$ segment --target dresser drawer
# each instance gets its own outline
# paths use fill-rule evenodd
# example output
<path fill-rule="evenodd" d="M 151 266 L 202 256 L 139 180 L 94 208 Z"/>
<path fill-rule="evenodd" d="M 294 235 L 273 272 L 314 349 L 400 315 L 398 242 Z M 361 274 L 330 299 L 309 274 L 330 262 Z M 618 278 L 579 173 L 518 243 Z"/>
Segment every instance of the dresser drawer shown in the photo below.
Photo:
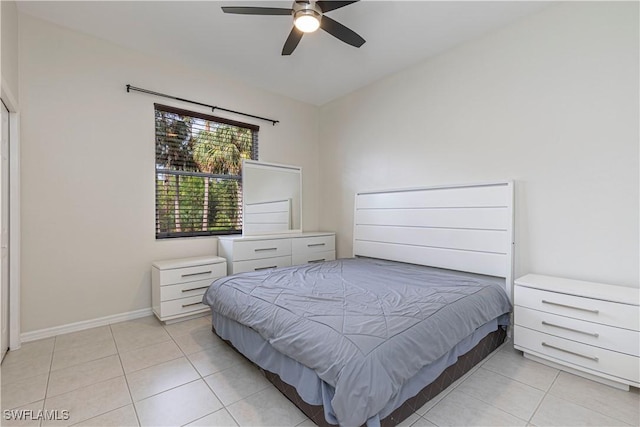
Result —
<path fill-rule="evenodd" d="M 205 311 L 209 309 L 208 305 L 202 304 L 202 298 L 201 294 L 196 296 L 161 302 L 161 307 L 162 317 L 166 318 L 180 315 L 193 314 L 196 312 Z"/>
<path fill-rule="evenodd" d="M 515 299 L 516 305 L 559 315 L 601 324 L 624 328 L 636 331 L 640 329 L 640 311 L 637 306 L 592 299 L 520 286 L 515 286 Z"/>
<path fill-rule="evenodd" d="M 162 302 L 172 300 L 195 296 L 202 296 L 210 285 L 215 279 L 208 279 L 196 281 L 164 286 L 160 290 L 160 298 Z"/>
<path fill-rule="evenodd" d="M 331 250 L 332 251 L 328 251 L 305 253 L 301 254 L 296 252 L 292 257 L 293 262 L 291 263 L 294 265 L 298 265 L 310 263 L 316 263 L 335 260 L 335 251 Z"/>
<path fill-rule="evenodd" d="M 159 285 L 164 286 L 174 284 L 206 280 L 212 281 L 215 279 L 226 275 L 226 263 L 222 262 L 222 263 L 198 265 L 198 266 L 178 268 L 173 269 L 159 270 Z"/>
<path fill-rule="evenodd" d="M 260 240 L 234 241 L 233 256 L 233 262 L 240 261 L 287 256 L 291 256 L 291 239 L 271 239 L 269 240 Z"/>
<path fill-rule="evenodd" d="M 555 359 L 560 363 L 564 362 L 590 369 L 637 383 L 640 382 L 640 365 L 637 357 L 600 348 L 553 336 L 516 325 L 514 331 L 514 344 L 516 348 L 525 349 Z"/>
<path fill-rule="evenodd" d="M 335 235 L 330 235 L 328 236 L 317 236 L 292 239 L 292 251 L 294 255 L 304 255 L 308 253 L 335 251 Z M 297 264 L 294 260 L 294 264 Z"/>
<path fill-rule="evenodd" d="M 541 332 L 599 347 L 640 357 L 640 332 L 628 330 L 590 322 L 516 306 L 514 316 L 515 324 L 521 326 Z"/>
<path fill-rule="evenodd" d="M 280 257 L 261 259 L 243 261 L 239 261 L 233 262 L 233 274 L 245 272 L 249 272 L 263 270 L 272 268 L 283 267 L 291 266 L 291 256 L 284 256 Z"/>

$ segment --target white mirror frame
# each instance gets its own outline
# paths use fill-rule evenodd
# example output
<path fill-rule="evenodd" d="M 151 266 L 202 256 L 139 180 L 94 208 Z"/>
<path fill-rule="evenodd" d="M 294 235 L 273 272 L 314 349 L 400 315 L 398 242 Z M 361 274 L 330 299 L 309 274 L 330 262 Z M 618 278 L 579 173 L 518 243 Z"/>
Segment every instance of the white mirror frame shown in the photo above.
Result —
<path fill-rule="evenodd" d="M 243 160 L 242 171 L 242 195 L 243 235 L 248 236 L 301 233 L 303 228 L 302 221 L 302 168 L 298 166 L 270 163 L 252 160 Z M 265 200 L 255 203 L 247 204 L 246 170 L 259 169 L 264 171 L 285 172 L 298 173 L 298 202 L 294 203 L 292 197 L 276 197 L 277 200 Z M 264 229 L 260 230 L 252 229 L 247 230 L 247 224 L 252 222 L 248 220 L 249 212 L 248 205 L 253 205 L 259 213 L 265 214 L 271 206 L 287 207 L 287 214 L 289 222 L 287 229 Z M 294 228 L 292 228 L 297 215 L 299 225 Z"/>

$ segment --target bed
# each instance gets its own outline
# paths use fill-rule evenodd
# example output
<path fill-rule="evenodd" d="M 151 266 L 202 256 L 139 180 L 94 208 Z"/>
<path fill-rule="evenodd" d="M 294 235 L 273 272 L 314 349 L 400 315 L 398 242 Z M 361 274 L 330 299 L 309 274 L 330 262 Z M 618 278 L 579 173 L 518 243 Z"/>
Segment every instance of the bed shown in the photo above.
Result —
<path fill-rule="evenodd" d="M 205 293 L 204 302 L 212 308 L 213 331 L 263 370 L 268 378 L 318 425 L 371 426 L 397 424 L 484 358 L 504 340 L 511 305 L 513 226 L 513 182 L 464 185 L 356 193 L 354 220 L 354 258 L 240 274 L 219 279 Z"/>

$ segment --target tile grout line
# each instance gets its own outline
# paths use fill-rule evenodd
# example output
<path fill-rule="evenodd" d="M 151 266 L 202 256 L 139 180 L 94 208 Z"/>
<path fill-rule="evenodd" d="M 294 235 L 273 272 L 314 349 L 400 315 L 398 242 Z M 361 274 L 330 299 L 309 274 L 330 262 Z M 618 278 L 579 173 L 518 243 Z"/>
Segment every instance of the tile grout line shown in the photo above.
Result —
<path fill-rule="evenodd" d="M 481 402 L 495 409 L 513 417 L 517 419 L 525 422 L 528 423 L 529 421 L 503 409 L 497 407 L 492 404 L 491 403 L 465 392 L 464 390 L 460 390 L 459 392 L 467 396 L 480 401 Z"/>
<path fill-rule="evenodd" d="M 167 331 L 166 330 L 166 325 L 162 325 L 171 338 L 171 339 L 176 345 L 193 368 L 207 387 L 213 394 L 216 398 L 222 405 L 222 408 L 205 415 L 199 419 L 203 418 L 221 410 L 225 410 L 238 426 L 240 425 L 239 423 L 227 409 L 227 407 L 218 396 L 195 366 L 191 360 L 188 356 L 175 340 L 172 334 Z M 215 373 L 210 374 L 206 376 L 214 375 Z M 193 420 L 189 423 L 196 421 L 198 420 Z"/>
<path fill-rule="evenodd" d="M 181 351 L 181 355 L 152 365 L 141 368 L 136 369 L 129 371 L 125 371 L 125 375 L 131 374 L 160 365 L 161 364 L 170 362 L 179 359 L 183 357 L 187 357 L 181 350 L 179 346 L 176 345 L 179 351 Z M 154 344 L 136 349 L 130 350 L 125 351 L 124 354 L 136 351 L 141 350 L 157 345 L 173 342 L 172 340 L 168 340 L 163 342 Z M 124 371 L 124 364 L 123 369 Z"/>
<path fill-rule="evenodd" d="M 546 396 L 547 390 L 541 389 L 514 378 L 510 377 L 499 372 L 496 372 L 492 370 L 487 368 L 482 368 L 492 374 L 499 375 L 502 377 L 507 379 L 518 383 L 533 389 L 537 391 L 543 392 Z M 555 375 L 554 379 L 549 387 L 549 389 L 555 380 L 555 379 L 560 371 L 558 371 Z"/>
<path fill-rule="evenodd" d="M 542 405 L 542 404 L 546 398 L 549 394 L 549 392 L 557 380 L 559 376 L 562 371 L 558 369 L 553 380 L 547 390 L 545 390 L 545 393 L 532 414 L 527 422 L 529 424 L 530 424 L 532 420 Z"/>
<path fill-rule="evenodd" d="M 57 395 L 56 396 L 52 396 L 53 398 L 65 395 L 66 394 L 71 393 L 83 388 L 88 387 L 94 386 L 114 379 L 119 378 L 119 376 L 111 378 L 106 379 L 84 386 L 73 389 Z M 81 420 L 76 423 L 72 424 L 68 424 L 68 426 L 78 425 L 83 422 L 102 415 L 122 408 L 128 405 L 125 405 L 120 407 L 112 409 L 112 410 L 100 413 L 93 416 L 84 420 Z M 89 363 L 100 360 L 110 357 L 114 356 L 114 354 L 99 358 L 85 362 L 67 367 L 59 369 L 58 371 L 65 369 L 74 367 L 85 363 Z M 105 326 L 109 326 L 109 330 L 115 347 L 116 344 L 109 324 Z M 40 425 L 42 426 L 42 422 L 45 420 L 42 420 Z M 117 353 L 117 345 L 116 347 L 116 355 Z M 56 342 L 57 342 L 57 335 L 56 338 Z M 54 350 L 55 353 L 55 347 Z M 123 374 L 124 377 L 124 371 Z"/>
<path fill-rule="evenodd" d="M 51 375 L 55 351 L 55 347 L 57 340 L 57 335 L 52 338 L 54 339 L 53 346 L 51 353 L 51 358 L 50 363 L 45 390 L 45 394 L 43 402 L 43 408 L 42 406 L 43 411 L 46 410 L 46 406 L 49 392 L 48 388 L 49 388 L 50 379 Z M 43 423 L 43 419 L 40 419 L 38 425 L 41 427 Z"/>
<path fill-rule="evenodd" d="M 48 373 L 47 382 L 45 390 L 45 404 L 48 397 L 49 391 L 48 389 L 51 375 L 55 351 L 55 344 L 57 340 L 57 336 L 54 337 L 54 343 L 53 348 L 51 352 L 51 356 Z"/>
<path fill-rule="evenodd" d="M 426 418 L 426 414 L 430 412 L 437 405 L 466 381 L 466 379 L 470 377 L 475 371 L 479 369 L 479 366 L 475 365 L 472 369 L 468 371 L 455 381 L 453 382 L 460 380 L 460 382 L 444 394 L 443 394 L 449 387 L 444 390 L 425 403 L 425 406 L 429 402 L 442 394 L 444 395 L 427 411 L 422 415 L 418 414 L 423 418 L 431 423 L 436 424 Z"/>
<path fill-rule="evenodd" d="M 623 423 L 626 425 L 628 425 L 626 421 L 621 419 L 616 416 L 610 414 L 606 414 L 594 408 L 588 407 L 564 397 L 549 393 L 562 372 L 564 372 L 570 375 L 580 376 L 565 371 L 559 370 L 559 371 L 551 386 L 549 388 L 543 399 L 549 396 L 556 398 L 580 407 L 596 413 Z M 606 387 L 611 387 L 605 384 L 601 384 Z M 587 378 L 587 380 L 596 382 L 598 381 L 591 380 Z"/>
<path fill-rule="evenodd" d="M 162 324 L 161 325 L 169 337 L 169 340 L 162 342 L 167 342 L 171 341 L 175 344 L 182 355 L 176 358 L 134 371 L 128 373 L 133 373 L 165 363 L 180 359 L 181 358 L 185 358 L 195 371 L 199 378 L 167 389 L 144 398 L 137 401 L 140 402 L 185 385 L 194 383 L 202 379 L 209 390 L 210 388 L 200 373 L 192 363 L 188 356 L 175 340 L 172 334 L 169 333 L 166 329 L 166 325 Z M 128 383 L 127 374 L 126 372 L 124 375 L 137 419 L 139 424 L 142 425 L 140 421 L 136 406 Z M 162 343 L 154 343 L 137 349 L 130 350 L 128 351 L 133 351 Z M 211 390 L 214 395 L 223 406 L 219 409 L 224 409 L 225 407 L 215 393 Z M 212 411 L 204 416 L 207 416 L 218 411 Z M 117 354 L 120 356 L 119 349 Z M 189 422 L 197 421 L 195 419 Z"/>
<path fill-rule="evenodd" d="M 111 324 L 110 323 L 109 327 L 116 349 L 116 353 L 118 356 L 123 373 L 123 375 L 127 389 L 136 418 L 138 425 L 141 426 L 141 424 L 137 409 L 130 389 L 128 380 L 122 361 L 119 348 L 117 342 L 115 338 Z"/>
<path fill-rule="evenodd" d="M 215 397 L 222 405 L 221 409 L 225 409 L 225 406 L 209 385 L 204 379 L 202 375 L 189 358 L 188 356 L 180 346 L 175 340 L 173 335 L 167 331 L 166 327 L 167 325 L 163 323 L 163 327 L 165 331 L 169 336 L 171 340 L 178 348 L 183 355 L 182 357 L 184 357 L 190 365 L 193 368 L 200 378 L 197 380 L 191 381 L 193 382 L 201 380 L 203 381 L 205 385 L 212 393 Z M 197 421 L 199 419 L 204 418 L 218 411 L 213 411 L 195 420 L 192 420 L 184 425 Z"/>

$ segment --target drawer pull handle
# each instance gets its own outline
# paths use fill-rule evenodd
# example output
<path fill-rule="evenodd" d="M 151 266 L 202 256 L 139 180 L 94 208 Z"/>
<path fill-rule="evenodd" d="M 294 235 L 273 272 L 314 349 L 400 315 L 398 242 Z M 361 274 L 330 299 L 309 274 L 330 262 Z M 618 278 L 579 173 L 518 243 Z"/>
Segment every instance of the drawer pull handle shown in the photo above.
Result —
<path fill-rule="evenodd" d="M 569 305 L 553 302 L 545 300 L 542 300 L 542 303 L 545 304 L 553 305 L 578 310 L 592 313 L 597 314 L 599 313 L 599 310 L 595 309 L 591 309 Z"/>
<path fill-rule="evenodd" d="M 306 246 L 311 247 L 324 246 L 327 244 L 323 243 L 317 243 L 315 244 L 309 244 Z"/>
<path fill-rule="evenodd" d="M 271 248 L 257 248 L 253 250 L 256 252 L 273 251 L 274 251 L 278 249 L 275 247 Z"/>
<path fill-rule="evenodd" d="M 309 260 L 308 263 L 318 263 L 326 261 L 326 259 L 325 258 L 321 258 L 323 259 Z"/>
<path fill-rule="evenodd" d="M 547 347 L 564 352 L 570 354 L 598 362 L 599 358 L 595 356 L 591 356 L 585 355 L 575 352 L 561 348 L 543 342 L 541 343 L 543 347 Z"/>
<path fill-rule="evenodd" d="M 182 293 L 198 290 L 206 289 L 210 286 L 204 286 L 200 287 L 187 289 L 184 289 L 180 292 L 184 292 Z"/>
<path fill-rule="evenodd" d="M 201 302 L 197 302 L 193 303 L 187 304 L 182 304 L 182 308 L 184 308 L 197 305 L 202 304 Z"/>
<path fill-rule="evenodd" d="M 597 333 L 588 332 L 568 327 L 555 324 L 546 322 L 547 321 L 542 321 L 541 324 L 543 325 L 557 328 L 570 331 L 587 335 L 597 338 L 599 337 L 599 334 Z"/>
<path fill-rule="evenodd" d="M 277 267 L 275 264 L 274 266 L 260 267 L 254 268 L 254 271 L 266 270 L 268 269 L 277 268 Z"/>
<path fill-rule="evenodd" d="M 184 277 L 189 277 L 201 275 L 207 275 L 212 273 L 212 271 L 210 270 L 208 271 L 207 271 L 195 273 L 182 274 L 181 277 L 186 278 Z"/>

